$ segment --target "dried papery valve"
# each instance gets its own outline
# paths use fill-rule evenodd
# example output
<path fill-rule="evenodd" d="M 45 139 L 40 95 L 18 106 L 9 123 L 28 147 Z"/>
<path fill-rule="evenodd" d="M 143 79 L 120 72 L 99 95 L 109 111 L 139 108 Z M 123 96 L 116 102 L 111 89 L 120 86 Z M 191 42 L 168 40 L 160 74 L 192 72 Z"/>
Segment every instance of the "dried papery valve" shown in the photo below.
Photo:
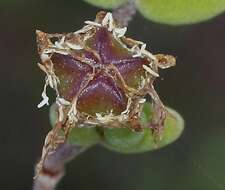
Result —
<path fill-rule="evenodd" d="M 160 54 L 153 55 L 152 53 L 146 50 L 146 44 L 142 42 L 125 37 L 126 27 L 122 28 L 114 21 L 111 13 L 99 12 L 96 17 L 95 21 L 85 21 L 85 26 L 81 29 L 75 32 L 62 34 L 48 34 L 37 30 L 37 37 L 38 49 L 42 63 L 37 65 L 46 73 L 45 87 L 42 94 L 43 100 L 37 107 L 41 107 L 48 103 L 48 97 L 46 93 L 47 85 L 55 89 L 58 114 L 56 125 L 49 133 L 46 138 L 41 160 L 37 167 L 37 174 L 41 171 L 43 163 L 47 155 L 54 151 L 59 144 L 65 142 L 69 133 L 72 128 L 85 127 L 112 128 L 118 128 L 125 127 L 135 131 L 141 131 L 145 128 L 151 128 L 153 133 L 159 137 L 164 126 L 164 122 L 167 113 L 163 104 L 154 89 L 153 83 L 156 78 L 159 77 L 158 68 L 167 68 L 175 65 L 175 60 L 173 56 Z M 142 126 L 140 120 L 140 114 L 147 94 L 151 96 L 153 107 L 153 115 L 151 121 L 148 125 Z"/>

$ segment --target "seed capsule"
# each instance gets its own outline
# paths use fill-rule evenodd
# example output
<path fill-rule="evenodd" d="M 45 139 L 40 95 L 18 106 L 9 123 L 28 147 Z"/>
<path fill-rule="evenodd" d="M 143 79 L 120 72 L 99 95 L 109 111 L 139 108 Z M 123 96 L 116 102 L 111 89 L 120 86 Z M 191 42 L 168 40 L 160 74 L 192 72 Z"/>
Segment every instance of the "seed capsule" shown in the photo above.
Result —
<path fill-rule="evenodd" d="M 73 33 L 61 34 L 48 34 L 37 30 L 37 35 L 38 49 L 42 63 L 38 65 L 47 75 L 43 93 L 43 100 L 39 106 L 40 107 L 48 103 L 48 98 L 46 92 L 46 88 L 48 85 L 56 91 L 56 102 L 58 109 L 58 116 L 55 128 L 47 135 L 41 161 L 39 165 L 39 171 L 42 166 L 44 159 L 50 152 L 54 151 L 58 144 L 65 142 L 72 128 L 84 127 L 115 128 L 127 128 L 132 131 L 143 131 L 143 128 L 149 128 L 155 135 L 160 135 L 164 127 L 164 123 L 167 113 L 165 108 L 153 87 L 154 80 L 159 76 L 158 70 L 163 64 L 167 68 L 175 65 L 175 59 L 171 59 L 172 56 L 154 55 L 146 50 L 146 44 L 129 38 L 125 37 L 126 28 L 120 28 L 114 20 L 111 13 L 99 12 L 96 17 L 96 21 L 86 21 L 86 25 L 81 29 Z M 153 112 L 152 119 L 147 125 L 143 126 L 141 122 L 141 114 L 146 95 L 150 95 L 152 99 Z"/>

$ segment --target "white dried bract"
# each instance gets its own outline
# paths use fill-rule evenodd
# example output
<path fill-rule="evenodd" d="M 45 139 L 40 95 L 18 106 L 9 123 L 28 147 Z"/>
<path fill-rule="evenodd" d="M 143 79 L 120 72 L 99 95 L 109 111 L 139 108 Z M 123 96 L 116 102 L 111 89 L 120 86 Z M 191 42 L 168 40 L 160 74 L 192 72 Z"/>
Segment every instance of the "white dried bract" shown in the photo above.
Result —
<path fill-rule="evenodd" d="M 55 90 L 57 94 L 58 97 L 58 90 L 57 86 L 59 82 L 59 80 L 57 76 L 55 74 L 53 70 L 53 65 L 51 62 L 51 66 L 47 68 L 47 67 L 43 65 L 38 63 L 39 66 L 41 70 L 43 70 L 46 74 L 46 76 L 44 88 L 42 94 L 42 96 L 43 100 L 39 103 L 37 107 L 40 108 L 44 106 L 45 105 L 49 105 L 49 99 L 47 95 L 46 96 L 46 92 L 47 86 L 49 86 L 54 89 L 55 89 Z"/>
<path fill-rule="evenodd" d="M 124 36 L 127 30 L 127 27 L 123 27 L 123 28 L 116 27 L 116 26 L 113 19 L 112 13 L 108 12 L 103 19 L 101 24 L 97 22 L 91 21 L 85 21 L 85 25 L 86 24 L 88 25 L 82 28 L 82 29 L 75 32 L 74 32 L 75 34 L 84 33 L 93 28 L 93 26 L 96 27 L 107 27 L 108 29 L 108 31 L 112 32 L 115 38 L 120 38 Z"/>
<path fill-rule="evenodd" d="M 73 105 L 72 103 L 70 110 L 68 112 L 67 117 L 68 115 L 68 120 L 70 124 L 74 124 L 78 121 L 77 117 L 77 113 L 76 104 L 75 102 Z"/>
<path fill-rule="evenodd" d="M 79 50 L 83 49 L 82 45 L 77 43 L 73 43 L 66 41 L 65 40 L 65 36 L 64 36 L 59 40 L 61 41 L 56 41 L 54 46 L 51 46 L 54 48 L 50 49 L 47 49 L 47 52 L 45 49 L 45 53 L 54 53 L 52 52 L 59 53 L 64 55 L 68 55 L 68 52 L 64 51 L 67 50 L 71 49 L 74 50 Z M 56 48 L 58 49 L 55 49 Z"/>
<path fill-rule="evenodd" d="M 122 27 L 124 28 L 116 28 L 113 30 L 113 34 L 114 38 L 120 38 L 124 36 L 127 30 L 127 27 Z"/>
<path fill-rule="evenodd" d="M 58 41 L 55 42 L 55 46 L 60 49 L 65 49 L 63 45 L 65 41 L 65 36 L 63 36 L 58 43 Z"/>
<path fill-rule="evenodd" d="M 143 98 L 139 100 L 139 103 L 142 104 L 146 102 L 146 100 L 147 99 Z"/>
<path fill-rule="evenodd" d="M 149 67 L 145 65 L 143 65 L 143 67 L 147 72 L 156 77 L 159 77 L 159 74 L 155 72 Z"/>
<path fill-rule="evenodd" d="M 146 48 L 146 44 L 142 43 L 144 44 L 141 44 L 141 48 L 140 49 L 138 45 L 133 46 L 131 49 L 132 52 L 137 53 L 132 56 L 134 57 L 141 57 L 145 56 L 147 57 L 154 62 L 157 60 L 155 56 L 151 53 L 144 48 Z M 152 62 L 150 62 L 149 66 L 143 65 L 143 67 L 147 72 L 156 77 L 159 77 L 159 74 L 152 70 L 151 67 Z"/>
<path fill-rule="evenodd" d="M 85 26 L 81 29 L 74 32 L 74 34 L 86 33 L 87 32 L 92 29 L 93 29 L 93 26 L 91 25 L 87 25 Z"/>
<path fill-rule="evenodd" d="M 51 48 L 44 49 L 43 54 L 45 54 L 58 53 L 64 55 L 68 55 L 68 52 L 64 51 L 65 50 L 55 49 L 54 47 L 54 46 Z"/>
<path fill-rule="evenodd" d="M 43 63 L 44 62 L 45 62 L 49 60 L 50 58 L 48 54 L 44 53 L 42 53 L 40 57 Z"/>
<path fill-rule="evenodd" d="M 39 108 L 43 107 L 45 105 L 49 105 L 49 98 L 46 94 L 46 89 L 47 85 L 45 83 L 44 88 L 44 89 L 41 96 L 42 96 L 43 100 L 36 106 Z"/>
<path fill-rule="evenodd" d="M 147 44 L 142 44 L 140 49 L 139 46 L 134 46 L 136 47 L 132 50 L 136 51 L 136 54 L 132 56 L 135 57 L 141 57 L 143 53 L 144 49 L 145 51 L 146 45 Z"/>
<path fill-rule="evenodd" d="M 114 22 L 113 18 L 112 13 L 108 12 L 105 16 L 102 21 L 102 26 L 105 26 L 103 27 L 108 26 L 108 31 L 112 32 L 114 28 L 115 24 L 114 26 Z"/>
<path fill-rule="evenodd" d="M 64 106 L 69 106 L 71 103 L 63 98 L 58 97 L 57 99 L 56 99 L 58 103 Z"/>
<path fill-rule="evenodd" d="M 132 101 L 130 97 L 129 96 L 127 105 L 126 110 L 125 110 L 122 112 L 120 113 L 123 115 L 129 114 L 130 110 L 130 108 Z"/>
<path fill-rule="evenodd" d="M 64 106 L 60 104 L 56 103 L 58 106 L 58 121 L 61 122 L 64 120 Z"/>
<path fill-rule="evenodd" d="M 102 25 L 96 22 L 92 21 L 85 21 L 84 23 L 92 26 L 101 27 Z"/>
<path fill-rule="evenodd" d="M 155 61 L 156 60 L 157 60 L 155 56 L 151 53 L 145 49 L 144 50 L 143 49 L 141 53 L 144 55 L 145 55 L 151 59 Z"/>
<path fill-rule="evenodd" d="M 58 114 L 58 119 L 61 123 L 64 119 L 64 110 L 66 106 L 70 106 L 71 103 L 63 98 L 57 97 L 56 99 L 56 103 L 58 106 L 58 112 L 59 116 Z"/>
<path fill-rule="evenodd" d="M 125 114 L 115 115 L 112 113 L 103 116 L 101 113 L 96 113 L 96 120 L 92 121 L 88 121 L 88 119 L 86 123 L 91 124 L 97 125 L 101 124 L 104 125 L 108 125 L 109 128 L 112 123 L 113 125 L 113 122 L 126 123 L 124 122 L 128 121 L 128 114 Z M 118 125 L 117 127 L 119 127 Z"/>
<path fill-rule="evenodd" d="M 144 55 L 148 57 L 152 60 L 156 60 L 156 58 L 153 54 L 146 50 L 146 44 L 142 43 L 141 46 L 141 47 L 140 49 L 138 45 L 137 45 L 131 48 L 132 51 L 136 53 L 136 54 L 132 56 L 134 57 L 142 57 Z"/>
<path fill-rule="evenodd" d="M 142 76 L 141 77 L 141 81 L 139 87 L 139 89 L 143 89 L 145 87 L 146 83 L 146 79 Z"/>
<path fill-rule="evenodd" d="M 107 124 L 113 122 L 115 118 L 114 117 L 113 113 L 111 111 L 110 114 L 102 116 L 102 114 L 100 113 L 96 113 L 96 118 L 99 122 L 99 123 L 103 124 Z"/>
<path fill-rule="evenodd" d="M 69 42 L 64 43 L 71 49 L 78 50 L 80 50 L 84 48 L 80 45 L 78 44 L 73 44 Z"/>

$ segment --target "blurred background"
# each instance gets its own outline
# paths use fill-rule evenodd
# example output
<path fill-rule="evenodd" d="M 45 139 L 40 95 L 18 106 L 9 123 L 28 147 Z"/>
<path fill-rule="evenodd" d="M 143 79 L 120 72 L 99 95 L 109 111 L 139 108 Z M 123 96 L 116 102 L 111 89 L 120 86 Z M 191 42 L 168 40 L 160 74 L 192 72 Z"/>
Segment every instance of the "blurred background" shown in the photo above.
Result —
<path fill-rule="evenodd" d="M 97 190 L 101 189 L 112 190 L 147 190 L 151 189 L 160 190 L 225 190 L 225 184 L 225 60 L 225 13 L 209 21 L 199 24 L 177 27 L 157 24 L 146 20 L 137 13 L 129 26 L 127 36 L 146 42 L 153 53 L 159 52 L 177 55 L 177 66 L 169 70 L 162 71 L 157 83 L 157 89 L 165 104 L 175 109 L 184 117 L 186 124 L 185 131 L 179 140 L 172 144 L 159 150 L 142 154 L 132 155 L 126 155 L 115 153 L 98 146 L 92 148 L 67 165 L 67 173 L 57 189 L 69 190 L 74 189 L 84 190 L 88 189 Z M 0 70 L 1 90 L 0 98 L 1 102 L 0 117 L 1 126 L 0 139 L 0 187 L 5 190 L 31 189 L 34 165 L 41 153 L 42 144 L 46 135 L 50 128 L 48 117 L 49 106 L 38 110 L 36 106 L 40 101 L 45 77 L 44 73 L 40 71 L 36 64 L 39 60 L 36 47 L 35 30 L 39 29 L 50 33 L 75 31 L 83 26 L 85 20 L 92 20 L 99 9 L 91 6 L 82 1 L 70 0 L 64 1 L 54 0 L 0 0 Z"/>

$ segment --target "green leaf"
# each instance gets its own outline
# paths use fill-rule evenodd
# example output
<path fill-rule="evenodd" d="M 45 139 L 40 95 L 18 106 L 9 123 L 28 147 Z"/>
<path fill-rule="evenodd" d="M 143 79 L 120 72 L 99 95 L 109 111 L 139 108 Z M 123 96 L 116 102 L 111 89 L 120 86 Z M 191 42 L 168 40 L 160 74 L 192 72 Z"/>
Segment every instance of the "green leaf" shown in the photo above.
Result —
<path fill-rule="evenodd" d="M 54 127 L 56 124 L 58 116 L 58 114 L 56 110 L 57 110 L 57 107 L 55 103 L 51 105 L 49 112 L 49 120 L 52 127 Z"/>
<path fill-rule="evenodd" d="M 102 144 L 107 148 L 121 153 L 139 153 L 157 149 L 172 143 L 173 142 L 179 138 L 183 130 L 184 126 L 184 122 L 182 118 L 178 113 L 173 110 L 169 108 L 167 108 L 167 109 L 169 113 L 167 118 L 166 119 L 165 124 L 165 128 L 162 134 L 161 133 L 161 138 L 160 140 L 156 140 L 153 134 L 151 129 L 146 129 L 145 128 L 143 132 L 133 132 L 126 128 L 114 129 L 104 129 L 104 140 Z M 146 103 L 143 110 L 142 117 L 143 118 L 145 118 L 141 121 L 145 123 L 150 121 L 151 115 L 151 105 L 148 103 Z M 146 117 L 148 114 L 148 118 Z"/>
<path fill-rule="evenodd" d="M 147 18 L 151 20 L 156 22 L 175 25 L 196 23 L 207 20 L 216 16 L 221 13 L 225 10 L 225 0 L 136 0 L 136 5 L 140 12 Z"/>
<path fill-rule="evenodd" d="M 104 8 L 108 8 L 110 9 L 119 7 L 121 5 L 127 1 L 128 0 L 83 0 L 95 6 L 101 7 Z"/>
<path fill-rule="evenodd" d="M 68 141 L 73 144 L 84 146 L 91 146 L 100 143 L 107 148 L 121 153 L 139 153 L 152 150 L 157 149 L 170 144 L 180 137 L 184 127 L 184 122 L 182 118 L 178 113 L 171 109 L 167 108 L 169 114 L 165 122 L 165 129 L 161 135 L 161 139 L 156 141 L 155 137 L 152 133 L 152 129 L 145 129 L 141 132 L 134 132 L 126 128 L 115 128 L 117 129 L 91 127 L 87 126 L 88 125 L 76 128 L 73 128 L 69 134 Z M 152 115 L 152 107 L 150 103 L 145 103 L 143 107 L 143 111 L 141 114 L 141 122 L 143 126 L 150 122 Z M 50 109 L 50 121 L 53 127 L 54 126 L 57 118 L 56 104 L 53 104 Z"/>
<path fill-rule="evenodd" d="M 91 146 L 97 144 L 100 140 L 100 136 L 95 127 L 90 127 L 86 125 L 79 128 L 75 128 L 69 133 L 68 140 L 69 143 L 84 146 Z M 58 116 L 56 104 L 53 104 L 50 108 L 49 119 L 50 117 L 50 124 L 54 127 L 56 123 Z"/>
<path fill-rule="evenodd" d="M 69 143 L 84 146 L 91 146 L 96 144 L 100 142 L 100 136 L 95 127 L 88 128 L 88 126 L 86 126 L 82 128 L 76 128 L 72 129 L 72 130 L 69 135 L 68 140 Z"/>

